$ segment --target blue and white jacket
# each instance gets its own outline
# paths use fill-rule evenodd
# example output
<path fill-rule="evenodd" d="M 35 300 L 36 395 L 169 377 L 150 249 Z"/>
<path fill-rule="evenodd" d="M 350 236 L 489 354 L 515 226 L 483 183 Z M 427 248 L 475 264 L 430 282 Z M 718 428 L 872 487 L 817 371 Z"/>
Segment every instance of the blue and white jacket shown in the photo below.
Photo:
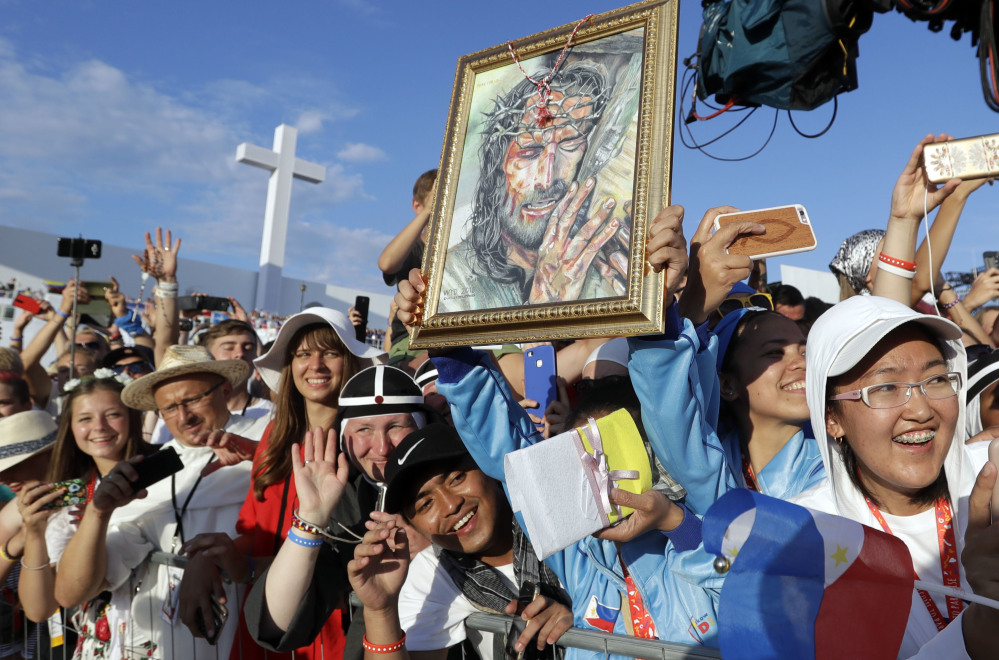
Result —
<path fill-rule="evenodd" d="M 641 404 L 643 425 L 656 456 L 667 470 L 687 491 L 685 505 L 700 516 L 722 495 L 733 488 L 747 487 L 742 472 L 742 454 L 738 430 L 728 425 L 719 428 L 720 388 L 716 364 L 719 340 L 703 324 L 695 328 L 689 320 L 681 318 L 672 304 L 668 309 L 665 334 L 655 337 L 629 338 L 631 379 Z M 786 500 L 820 483 L 826 476 L 817 442 L 803 430 L 795 434 L 755 477 L 762 493 Z"/>
<path fill-rule="evenodd" d="M 545 560 L 562 582 L 572 600 L 575 628 L 630 634 L 632 627 L 621 561 L 626 564 L 645 605 L 654 620 L 659 638 L 665 641 L 717 647 L 717 603 L 722 580 L 712 569 L 712 558 L 700 546 L 700 520 L 689 513 L 682 524 L 667 537 L 656 531 L 649 532 L 619 547 L 616 543 L 589 537 Z M 506 485 L 503 470 L 504 454 L 543 440 L 526 413 L 515 400 L 503 376 L 494 366 L 488 354 L 463 348 L 432 359 L 439 372 L 438 391 L 450 402 L 454 424 L 477 464 L 485 473 Z M 574 650 L 574 657 L 603 657 L 602 653 Z"/>

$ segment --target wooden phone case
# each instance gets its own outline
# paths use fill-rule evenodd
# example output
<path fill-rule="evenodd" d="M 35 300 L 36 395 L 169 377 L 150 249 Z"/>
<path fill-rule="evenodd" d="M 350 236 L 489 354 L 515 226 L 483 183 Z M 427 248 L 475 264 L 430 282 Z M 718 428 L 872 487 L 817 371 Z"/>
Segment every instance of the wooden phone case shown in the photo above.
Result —
<path fill-rule="evenodd" d="M 767 229 L 766 234 L 741 236 L 728 249 L 728 254 L 739 254 L 749 256 L 754 260 L 812 250 L 818 245 L 806 211 L 802 205 L 789 205 L 784 206 L 720 215 L 715 220 L 715 231 L 734 222 L 750 221 L 764 225 Z"/>

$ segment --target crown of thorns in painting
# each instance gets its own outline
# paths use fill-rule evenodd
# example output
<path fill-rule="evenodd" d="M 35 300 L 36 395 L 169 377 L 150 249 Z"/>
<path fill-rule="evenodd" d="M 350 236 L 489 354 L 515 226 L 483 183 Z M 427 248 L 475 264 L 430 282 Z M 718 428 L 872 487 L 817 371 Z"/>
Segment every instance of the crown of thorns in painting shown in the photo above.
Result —
<path fill-rule="evenodd" d="M 579 125 L 583 122 L 594 122 L 600 118 L 609 98 L 610 92 L 603 76 L 596 68 L 582 64 L 577 64 L 559 71 L 549 85 L 551 92 L 548 98 L 546 127 L 572 125 L 582 132 Z M 493 99 L 493 109 L 484 115 L 489 140 L 505 139 L 538 129 L 537 106 L 542 96 L 535 83 L 525 79 L 512 88 L 507 94 Z M 538 75 L 542 77 L 548 73 L 542 71 Z M 529 112 L 532 107 L 536 112 Z"/>

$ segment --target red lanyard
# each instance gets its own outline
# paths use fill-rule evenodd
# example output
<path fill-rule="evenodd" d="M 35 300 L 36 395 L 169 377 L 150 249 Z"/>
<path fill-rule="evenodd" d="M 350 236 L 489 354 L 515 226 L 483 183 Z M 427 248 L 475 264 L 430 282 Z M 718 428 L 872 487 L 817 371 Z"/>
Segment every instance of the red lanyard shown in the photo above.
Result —
<path fill-rule="evenodd" d="M 645 606 L 632 577 L 622 558 L 621 565 L 625 579 L 630 613 L 634 636 L 649 639 L 657 639 L 657 632 L 652 618 Z"/>
<path fill-rule="evenodd" d="M 753 491 L 760 492 L 760 491 L 756 482 L 755 475 L 747 455 L 743 452 L 742 459 L 742 466 L 744 479 L 746 483 L 747 488 Z"/>
<path fill-rule="evenodd" d="M 957 551 L 952 519 L 952 513 L 948 499 L 941 496 L 935 503 L 935 516 L 943 580 L 943 584 L 948 587 L 959 588 L 960 584 Z M 964 607 L 962 600 L 953 596 L 946 596 L 949 620 L 945 620 L 927 591 L 917 590 L 938 630 L 942 630 L 961 613 Z M 865 498 L 870 510 L 886 533 L 893 534 L 886 521 L 878 508 L 869 498 Z M 920 579 L 914 570 L 915 579 Z"/>

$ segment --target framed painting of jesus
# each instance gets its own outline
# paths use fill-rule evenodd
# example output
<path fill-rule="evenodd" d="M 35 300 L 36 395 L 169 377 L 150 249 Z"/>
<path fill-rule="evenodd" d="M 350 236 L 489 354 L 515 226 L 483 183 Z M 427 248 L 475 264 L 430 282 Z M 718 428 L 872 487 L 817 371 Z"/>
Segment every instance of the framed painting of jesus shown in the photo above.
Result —
<path fill-rule="evenodd" d="M 646 268 L 645 245 L 648 225 L 669 201 L 676 68 L 677 0 L 649 0 L 459 58 L 423 267 L 428 286 L 422 319 L 411 340 L 412 348 L 641 334 L 661 331 L 663 323 L 662 276 Z"/>

